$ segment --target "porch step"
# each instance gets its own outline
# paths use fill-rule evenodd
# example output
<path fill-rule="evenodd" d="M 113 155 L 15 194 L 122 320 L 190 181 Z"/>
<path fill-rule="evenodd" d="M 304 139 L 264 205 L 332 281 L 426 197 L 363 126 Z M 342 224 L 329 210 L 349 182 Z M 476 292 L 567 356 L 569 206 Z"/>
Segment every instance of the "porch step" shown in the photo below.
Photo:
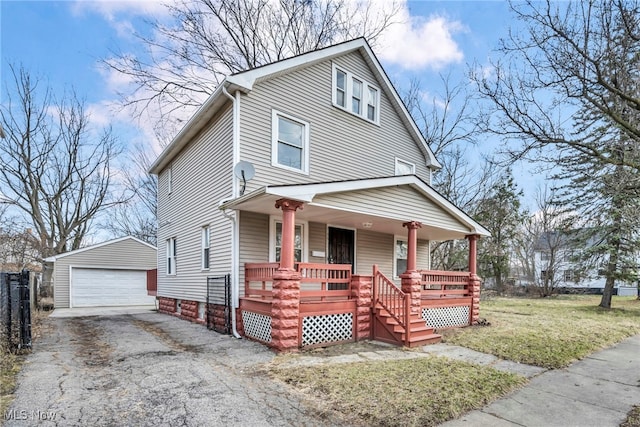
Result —
<path fill-rule="evenodd" d="M 412 314 L 409 320 L 409 326 L 410 334 L 408 347 L 418 347 L 423 345 L 434 344 L 441 341 L 441 335 L 434 333 L 434 329 L 426 325 L 424 320 L 419 314 Z M 406 333 L 405 328 L 400 325 L 381 305 L 375 307 L 375 315 L 381 323 L 385 324 L 390 333 L 394 336 L 395 340 L 398 345 L 406 345 Z"/>

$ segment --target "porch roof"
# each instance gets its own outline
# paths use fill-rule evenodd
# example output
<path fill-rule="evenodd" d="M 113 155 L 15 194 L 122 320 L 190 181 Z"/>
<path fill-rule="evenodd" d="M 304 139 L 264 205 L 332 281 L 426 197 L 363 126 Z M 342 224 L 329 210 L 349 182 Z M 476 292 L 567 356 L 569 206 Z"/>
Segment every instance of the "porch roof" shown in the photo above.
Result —
<path fill-rule="evenodd" d="M 440 240 L 461 239 L 470 234 L 489 236 L 489 231 L 423 181 L 414 175 L 386 177 L 340 181 L 284 185 L 266 185 L 235 199 L 225 201 L 220 205 L 221 209 L 241 210 L 272 215 L 280 215 L 281 211 L 275 208 L 275 201 L 282 198 L 305 202 L 304 208 L 296 213 L 296 219 L 326 223 L 332 225 L 398 235 L 407 234 L 402 224 L 409 221 L 420 221 L 423 226 L 418 231 L 418 238 L 429 240 Z"/>

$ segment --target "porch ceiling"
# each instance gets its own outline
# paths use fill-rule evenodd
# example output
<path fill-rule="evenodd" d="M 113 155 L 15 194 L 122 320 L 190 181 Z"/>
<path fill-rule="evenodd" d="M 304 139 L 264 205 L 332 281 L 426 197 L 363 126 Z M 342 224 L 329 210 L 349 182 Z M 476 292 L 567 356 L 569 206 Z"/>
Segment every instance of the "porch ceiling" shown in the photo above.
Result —
<path fill-rule="evenodd" d="M 275 207 L 277 199 L 286 198 L 305 202 L 303 209 L 296 211 L 296 219 L 322 223 L 335 226 L 404 236 L 408 230 L 401 225 L 408 221 L 420 221 L 422 226 L 418 231 L 418 238 L 433 241 L 461 239 L 470 234 L 490 235 L 485 229 L 417 178 L 413 176 L 405 176 L 341 182 L 263 187 L 253 192 L 222 204 L 220 208 L 239 210 L 278 216 L 283 212 Z M 396 191 L 399 187 L 413 196 L 412 205 L 413 213 L 403 209 L 401 203 L 384 203 L 375 192 L 383 190 Z M 433 191 L 442 201 L 429 197 L 429 190 Z M 443 217 L 449 222 L 448 226 L 442 222 Z M 449 204 L 442 207 L 442 203 Z"/>

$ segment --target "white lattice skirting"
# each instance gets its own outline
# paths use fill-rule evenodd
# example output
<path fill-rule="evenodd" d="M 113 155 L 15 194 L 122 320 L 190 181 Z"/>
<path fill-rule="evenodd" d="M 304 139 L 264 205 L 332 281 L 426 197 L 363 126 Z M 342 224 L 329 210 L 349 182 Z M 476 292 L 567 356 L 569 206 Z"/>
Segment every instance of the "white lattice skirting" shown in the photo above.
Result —
<path fill-rule="evenodd" d="M 267 343 L 271 342 L 271 317 L 266 315 L 259 314 L 247 311 L 242 311 L 242 316 L 245 336 L 256 339 Z"/>
<path fill-rule="evenodd" d="M 353 313 L 330 314 L 329 315 L 309 316 L 303 318 L 302 333 L 302 347 L 307 346 L 324 343 L 351 340 L 353 339 Z"/>
<path fill-rule="evenodd" d="M 470 306 L 454 306 L 452 307 L 424 308 L 422 310 L 422 317 L 428 326 L 434 328 L 439 328 L 469 325 Z"/>

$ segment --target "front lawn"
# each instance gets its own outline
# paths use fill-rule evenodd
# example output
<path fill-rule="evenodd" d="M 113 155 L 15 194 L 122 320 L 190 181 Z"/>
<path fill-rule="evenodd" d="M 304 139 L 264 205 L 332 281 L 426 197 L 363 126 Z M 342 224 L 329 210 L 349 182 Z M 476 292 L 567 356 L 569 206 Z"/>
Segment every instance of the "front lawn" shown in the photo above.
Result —
<path fill-rule="evenodd" d="M 445 342 L 492 354 L 504 359 L 554 369 L 563 367 L 596 351 L 610 346 L 630 336 L 640 333 L 640 302 L 633 297 L 614 297 L 611 310 L 606 310 L 598 307 L 600 296 L 559 296 L 545 299 L 499 298 L 480 302 L 480 317 L 486 319 L 492 326 L 481 326 L 445 331 Z"/>
<path fill-rule="evenodd" d="M 471 410 L 480 408 L 490 402 L 508 393 L 526 382 L 524 377 L 469 363 L 433 356 L 407 360 L 380 361 L 314 366 L 293 369 L 289 368 L 275 368 L 270 371 L 272 375 L 302 391 L 321 406 L 320 410 L 334 410 L 344 415 L 346 425 L 389 426 L 433 426 L 457 417 Z"/>

